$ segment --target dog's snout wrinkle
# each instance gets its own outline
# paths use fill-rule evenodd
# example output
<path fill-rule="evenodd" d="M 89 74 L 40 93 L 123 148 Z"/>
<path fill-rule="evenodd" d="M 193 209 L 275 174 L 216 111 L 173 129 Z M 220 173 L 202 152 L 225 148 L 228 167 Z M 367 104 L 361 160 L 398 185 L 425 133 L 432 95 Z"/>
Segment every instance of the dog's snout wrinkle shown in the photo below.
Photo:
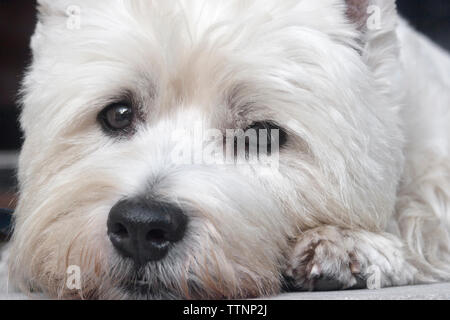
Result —
<path fill-rule="evenodd" d="M 163 259 L 169 251 L 172 244 L 181 240 L 184 235 L 187 223 L 187 218 L 182 209 L 174 205 L 166 203 L 160 203 L 138 199 L 127 199 L 121 201 L 114 205 L 109 214 L 107 225 L 109 238 L 116 249 L 122 256 L 132 258 L 137 265 L 142 265 L 150 261 L 157 261 Z"/>

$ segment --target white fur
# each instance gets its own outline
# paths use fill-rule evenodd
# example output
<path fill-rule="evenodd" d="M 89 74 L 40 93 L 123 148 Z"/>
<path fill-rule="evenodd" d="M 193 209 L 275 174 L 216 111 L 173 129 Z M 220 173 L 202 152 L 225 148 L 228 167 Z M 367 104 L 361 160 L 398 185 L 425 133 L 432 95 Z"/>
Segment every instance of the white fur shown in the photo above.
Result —
<path fill-rule="evenodd" d="M 370 265 L 381 266 L 384 286 L 450 279 L 449 229 L 450 225 L 449 104 L 450 58 L 400 20 L 398 29 L 394 0 L 370 0 L 381 9 L 382 27 L 378 30 L 360 29 L 347 17 L 345 0 L 215 0 L 143 1 L 40 0 L 40 18 L 32 43 L 34 57 L 24 82 L 21 124 L 26 137 L 20 160 L 20 195 L 10 261 L 12 279 L 25 291 L 40 290 L 53 297 L 112 298 L 239 298 L 279 293 L 284 273 L 292 275 L 299 286 L 311 280 L 309 272 L 301 272 L 304 250 L 318 242 L 347 238 L 342 244 L 325 248 L 329 254 L 318 258 L 322 271 L 334 276 L 347 288 L 355 283 L 348 269 L 346 253 L 353 252 L 362 275 Z M 144 279 L 154 287 L 152 293 L 143 296 L 121 291 L 116 283 L 128 280 L 132 266 L 115 252 L 106 235 L 106 221 L 110 209 L 119 199 L 144 192 L 178 203 L 189 211 L 188 235 L 164 260 L 147 265 Z M 287 146 L 280 151 L 280 167 L 260 175 L 244 168 L 215 165 L 177 165 L 168 156 L 176 146 L 169 133 L 200 123 L 203 128 L 237 128 L 259 120 L 275 120 L 290 133 Z M 131 139 L 118 141 L 105 135 L 96 121 L 97 113 L 123 93 L 132 94 L 141 107 L 145 122 Z M 70 292 L 64 284 L 68 265 L 81 265 L 83 290 Z M 75 3 L 81 8 L 81 29 L 68 30 L 66 9 Z"/>

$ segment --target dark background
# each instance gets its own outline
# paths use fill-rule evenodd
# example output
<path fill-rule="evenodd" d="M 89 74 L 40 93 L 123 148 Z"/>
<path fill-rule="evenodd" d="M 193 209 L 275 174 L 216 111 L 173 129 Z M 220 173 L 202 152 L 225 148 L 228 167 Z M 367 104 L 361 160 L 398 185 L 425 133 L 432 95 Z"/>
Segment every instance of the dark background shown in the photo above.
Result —
<path fill-rule="evenodd" d="M 17 125 L 18 111 L 16 104 L 18 87 L 24 71 L 30 60 L 30 55 L 28 47 L 29 39 L 33 31 L 35 23 L 35 0 L 0 0 L 0 161 L 3 153 L 15 153 L 20 148 L 21 140 L 21 135 Z M 450 50 L 450 0 L 397 0 L 400 12 L 405 17 L 419 30 L 426 34 L 446 49 Z M 11 200 L 14 189 L 14 168 L 5 168 L 4 164 L 0 168 L 0 206 L 13 206 Z"/>

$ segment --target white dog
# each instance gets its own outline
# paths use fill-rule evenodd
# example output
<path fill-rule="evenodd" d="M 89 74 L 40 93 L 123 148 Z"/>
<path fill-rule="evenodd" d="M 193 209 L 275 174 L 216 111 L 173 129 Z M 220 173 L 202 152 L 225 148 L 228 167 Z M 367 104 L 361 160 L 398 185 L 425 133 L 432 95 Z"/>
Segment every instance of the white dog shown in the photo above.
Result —
<path fill-rule="evenodd" d="M 10 254 L 10 277 L 24 292 L 42 292 L 53 298 L 241 298 L 277 294 L 285 284 L 300 290 L 346 289 L 374 285 L 387 286 L 450 280 L 450 59 L 446 54 L 398 18 L 393 0 L 39 0 L 39 21 L 32 42 L 33 60 L 24 81 L 21 124 L 26 137 L 19 164 L 20 196 Z M 246 144 L 244 160 L 248 165 L 175 161 L 174 152 L 178 147 L 205 143 L 195 135 L 183 134 L 173 139 L 174 134 L 195 128 L 214 129 L 213 147 L 223 148 L 231 139 L 218 137 L 228 129 L 272 133 L 277 139 Z M 270 143 L 272 156 L 276 156 L 277 166 L 263 166 L 249 161 L 251 155 Z M 72 270 L 80 270 L 79 288 L 67 284 Z"/>

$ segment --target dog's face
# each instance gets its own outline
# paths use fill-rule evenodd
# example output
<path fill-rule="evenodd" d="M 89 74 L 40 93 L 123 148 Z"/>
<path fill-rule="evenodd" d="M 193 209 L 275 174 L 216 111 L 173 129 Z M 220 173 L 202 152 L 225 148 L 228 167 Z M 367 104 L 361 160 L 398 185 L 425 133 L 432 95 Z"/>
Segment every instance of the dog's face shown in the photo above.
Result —
<path fill-rule="evenodd" d="M 19 173 L 21 195 L 17 212 L 11 264 L 12 275 L 25 290 L 36 289 L 58 297 L 80 296 L 86 298 L 220 298 L 252 297 L 280 291 L 285 262 L 290 252 L 290 240 L 305 229 L 327 223 L 376 229 L 384 226 L 384 215 L 393 208 L 397 177 L 400 171 L 400 139 L 397 128 L 396 108 L 380 89 L 383 70 L 372 67 L 392 60 L 385 49 L 383 59 L 364 53 L 359 46 L 362 34 L 349 19 L 347 3 L 341 0 L 263 1 L 74 1 L 41 1 L 40 20 L 32 43 L 34 58 L 24 83 L 22 125 L 25 135 Z M 248 149 L 241 164 L 197 161 L 198 149 L 186 163 L 177 157 L 179 148 L 205 144 L 193 131 L 213 129 L 220 134 L 207 144 L 219 150 L 227 143 L 226 129 L 260 129 L 277 132 L 271 154 L 277 160 L 274 166 L 248 161 L 253 150 Z M 68 266 L 79 266 L 81 273 L 81 291 L 67 288 Z M 380 1 L 383 12 L 390 12 L 393 1 Z"/>

